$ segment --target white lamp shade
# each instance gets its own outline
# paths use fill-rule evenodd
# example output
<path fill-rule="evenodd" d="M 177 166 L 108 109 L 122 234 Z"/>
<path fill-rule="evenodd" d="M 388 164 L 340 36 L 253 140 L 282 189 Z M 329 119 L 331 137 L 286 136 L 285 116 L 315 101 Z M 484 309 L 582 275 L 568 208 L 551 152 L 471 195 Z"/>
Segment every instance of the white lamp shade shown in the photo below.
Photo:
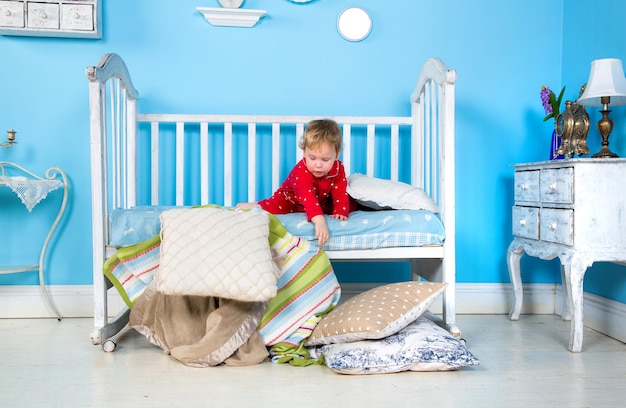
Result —
<path fill-rule="evenodd" d="M 602 106 L 601 97 L 610 96 L 610 105 L 622 105 L 626 104 L 626 79 L 623 68 L 622 60 L 614 58 L 609 58 L 605 59 L 600 59 L 592 61 L 590 75 L 585 90 L 577 102 L 579 105 L 594 106 Z"/>

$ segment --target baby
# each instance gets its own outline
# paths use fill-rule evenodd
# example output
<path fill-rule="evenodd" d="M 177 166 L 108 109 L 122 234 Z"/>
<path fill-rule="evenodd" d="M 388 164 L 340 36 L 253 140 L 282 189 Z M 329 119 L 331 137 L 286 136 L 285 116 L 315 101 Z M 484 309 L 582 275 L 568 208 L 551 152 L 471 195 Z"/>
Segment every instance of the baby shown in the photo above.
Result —
<path fill-rule="evenodd" d="M 349 212 L 357 209 L 357 203 L 347 195 L 347 183 L 344 167 L 339 159 L 342 143 L 342 136 L 340 128 L 335 121 L 328 119 L 319 119 L 308 123 L 299 147 L 303 150 L 303 158 L 294 167 L 279 189 L 269 198 L 262 200 L 257 203 L 246 203 L 238 204 L 236 208 L 247 208 L 257 204 L 265 210 L 273 214 L 283 214 L 297 212 L 305 212 L 308 220 L 315 225 L 315 236 L 320 247 L 325 245 L 329 237 L 329 233 L 324 214 L 341 221 L 348 219 Z"/>

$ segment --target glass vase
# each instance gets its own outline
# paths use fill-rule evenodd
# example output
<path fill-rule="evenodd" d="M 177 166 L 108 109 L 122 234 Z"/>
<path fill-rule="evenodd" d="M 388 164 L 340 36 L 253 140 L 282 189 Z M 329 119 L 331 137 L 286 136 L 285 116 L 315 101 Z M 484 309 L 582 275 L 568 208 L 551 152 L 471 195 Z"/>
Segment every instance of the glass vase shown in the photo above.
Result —
<path fill-rule="evenodd" d="M 557 150 L 561 145 L 562 141 L 561 137 L 557 135 L 556 130 L 553 130 L 552 135 L 550 153 L 550 160 L 560 160 L 565 158 L 562 154 L 557 154 Z"/>

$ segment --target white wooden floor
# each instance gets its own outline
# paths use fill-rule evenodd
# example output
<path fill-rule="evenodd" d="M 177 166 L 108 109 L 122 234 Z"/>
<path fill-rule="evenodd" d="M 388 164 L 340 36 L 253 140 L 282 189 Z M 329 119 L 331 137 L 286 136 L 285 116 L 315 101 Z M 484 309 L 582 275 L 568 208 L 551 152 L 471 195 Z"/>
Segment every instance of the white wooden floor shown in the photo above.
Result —
<path fill-rule="evenodd" d="M 133 330 L 126 332 L 114 353 L 105 353 L 90 343 L 91 319 L 4 319 L 0 320 L 0 407 L 209 407 L 288 407 L 487 407 L 626 407 L 626 345 L 589 329 L 584 330 L 584 353 L 574 354 L 567 351 L 569 324 L 552 315 L 525 315 L 517 322 L 511 322 L 505 315 L 459 315 L 458 322 L 468 347 L 481 361 L 481 365 L 452 372 L 386 374 L 369 376 L 347 376 L 336 374 L 324 366 L 296 367 L 269 363 L 248 367 L 189 368 L 168 357 Z"/>

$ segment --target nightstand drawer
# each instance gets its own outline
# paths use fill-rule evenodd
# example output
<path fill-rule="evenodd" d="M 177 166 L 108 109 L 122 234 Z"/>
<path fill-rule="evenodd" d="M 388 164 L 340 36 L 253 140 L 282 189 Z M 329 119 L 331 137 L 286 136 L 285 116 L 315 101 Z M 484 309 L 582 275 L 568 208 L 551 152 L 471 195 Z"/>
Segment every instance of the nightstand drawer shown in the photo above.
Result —
<path fill-rule="evenodd" d="M 540 197 L 539 183 L 540 175 L 540 171 L 536 170 L 531 171 L 516 171 L 514 175 L 514 197 L 515 201 L 521 201 L 538 202 Z"/>
<path fill-rule="evenodd" d="M 573 217 L 574 211 L 567 209 L 560 209 L 542 208 L 540 215 L 540 236 L 542 241 L 552 242 L 567 245 L 573 245 Z"/>
<path fill-rule="evenodd" d="M 571 204 L 574 202 L 573 191 L 573 167 L 564 167 L 566 168 L 546 169 L 542 170 L 541 175 L 541 201 L 547 203 L 554 203 Z"/>
<path fill-rule="evenodd" d="M 535 207 L 530 207 L 514 206 L 512 212 L 512 232 L 514 236 L 538 240 L 539 238 L 539 209 Z"/>

